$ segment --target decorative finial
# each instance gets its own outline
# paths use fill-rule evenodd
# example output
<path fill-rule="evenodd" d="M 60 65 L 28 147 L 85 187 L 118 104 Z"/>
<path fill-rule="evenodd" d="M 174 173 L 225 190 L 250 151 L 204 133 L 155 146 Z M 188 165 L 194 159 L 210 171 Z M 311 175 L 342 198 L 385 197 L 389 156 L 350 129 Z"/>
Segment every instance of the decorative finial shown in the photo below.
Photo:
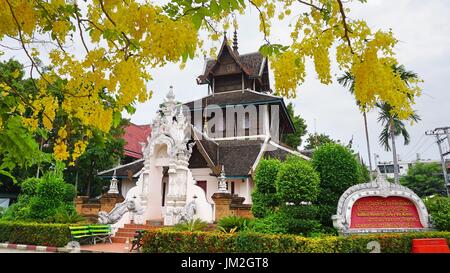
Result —
<path fill-rule="evenodd" d="M 173 87 L 171 84 L 169 91 L 166 96 L 165 100 L 160 110 L 163 112 L 164 116 L 170 116 L 176 104 L 175 99 L 175 95 L 173 91 Z"/>
<path fill-rule="evenodd" d="M 173 89 L 173 88 L 172 84 L 169 89 L 169 91 L 166 97 L 169 101 L 173 101 L 175 97 Z"/>
<path fill-rule="evenodd" d="M 237 32 L 235 28 L 234 32 L 233 45 L 233 51 L 238 54 L 238 43 Z"/>

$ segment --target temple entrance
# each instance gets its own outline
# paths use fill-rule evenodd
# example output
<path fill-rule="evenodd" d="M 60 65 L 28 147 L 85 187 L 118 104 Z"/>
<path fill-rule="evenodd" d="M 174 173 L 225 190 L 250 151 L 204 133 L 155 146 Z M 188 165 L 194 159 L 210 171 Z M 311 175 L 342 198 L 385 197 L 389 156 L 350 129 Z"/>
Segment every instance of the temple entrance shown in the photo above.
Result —
<path fill-rule="evenodd" d="M 148 140 L 148 144 L 142 149 L 143 159 L 143 167 L 139 173 L 137 184 L 128 191 L 124 202 L 120 203 L 115 210 L 110 213 L 102 212 L 103 223 L 111 223 L 117 228 L 130 223 L 144 225 L 149 222 L 161 222 L 165 225 L 174 225 L 180 222 L 192 220 L 196 218 L 209 222 L 213 222 L 213 207 L 207 200 L 204 190 L 196 185 L 189 166 L 189 161 L 195 142 L 191 140 L 191 126 L 181 110 L 176 105 L 171 89 L 161 109 L 161 114 L 157 116 L 152 125 L 152 135 Z"/>

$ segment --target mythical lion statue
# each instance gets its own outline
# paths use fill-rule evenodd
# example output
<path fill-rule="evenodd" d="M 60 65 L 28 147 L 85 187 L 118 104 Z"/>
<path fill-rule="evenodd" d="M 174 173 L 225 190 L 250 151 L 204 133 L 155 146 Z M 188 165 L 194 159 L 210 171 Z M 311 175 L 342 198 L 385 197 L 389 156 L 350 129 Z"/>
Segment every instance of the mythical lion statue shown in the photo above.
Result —
<path fill-rule="evenodd" d="M 100 211 L 98 214 L 98 222 L 101 224 L 114 224 L 118 222 L 126 212 L 130 212 L 139 213 L 138 205 L 134 199 L 128 199 L 121 203 L 115 205 L 115 207 L 108 213 L 104 211 Z"/>
<path fill-rule="evenodd" d="M 187 222 L 193 220 L 196 213 L 196 207 L 195 200 L 193 200 L 187 204 L 181 211 L 178 215 L 178 223 Z"/>

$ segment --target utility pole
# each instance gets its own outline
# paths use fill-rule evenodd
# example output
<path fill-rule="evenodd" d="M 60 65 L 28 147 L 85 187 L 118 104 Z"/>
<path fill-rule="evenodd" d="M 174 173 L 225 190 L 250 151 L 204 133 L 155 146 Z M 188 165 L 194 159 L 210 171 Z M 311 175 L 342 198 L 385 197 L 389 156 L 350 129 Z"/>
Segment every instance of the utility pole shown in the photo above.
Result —
<path fill-rule="evenodd" d="M 433 130 L 429 131 L 428 130 L 425 134 L 429 136 L 435 136 L 436 138 L 436 142 L 438 145 L 441 161 L 442 168 L 444 176 L 444 180 L 447 192 L 447 196 L 450 196 L 450 186 L 445 159 L 446 156 L 450 155 L 450 127 L 443 127 L 441 128 L 437 128 Z M 446 139 L 447 141 L 447 146 L 444 145 L 445 141 Z"/>

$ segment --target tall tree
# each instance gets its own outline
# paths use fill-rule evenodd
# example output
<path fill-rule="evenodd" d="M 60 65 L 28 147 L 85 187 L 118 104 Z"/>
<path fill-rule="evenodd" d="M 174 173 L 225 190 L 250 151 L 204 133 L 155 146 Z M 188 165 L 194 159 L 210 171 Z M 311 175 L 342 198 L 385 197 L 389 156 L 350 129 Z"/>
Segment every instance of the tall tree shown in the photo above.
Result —
<path fill-rule="evenodd" d="M 92 139 L 86 148 L 86 150 L 77 160 L 74 165 L 68 168 L 65 173 L 66 180 L 77 185 L 77 191 L 86 196 L 94 196 L 100 194 L 105 183 L 97 175 L 98 171 L 109 169 L 116 166 L 120 162 L 124 155 L 124 148 L 125 142 L 123 138 L 124 128 L 129 122 L 128 120 L 123 120 L 120 126 L 112 129 L 109 133 L 105 135 L 99 132 L 94 131 Z"/>
<path fill-rule="evenodd" d="M 392 113 L 392 109 L 390 105 L 385 103 L 376 103 L 379 110 L 378 122 L 382 122 L 383 128 L 379 136 L 379 141 L 386 151 L 390 151 L 392 146 L 394 169 L 394 182 L 399 185 L 399 169 L 395 138 L 397 136 L 403 136 L 404 141 L 404 145 L 408 145 L 410 142 L 410 136 L 406 128 L 405 122 L 396 115 Z M 408 116 L 408 120 L 412 121 L 417 122 L 421 119 L 417 113 L 414 112 Z M 389 140 L 390 141 L 392 145 L 389 144 Z"/>
<path fill-rule="evenodd" d="M 23 65 L 17 61 L 11 60 L 0 62 L 0 90 L 11 90 L 10 86 L 18 92 L 2 92 L 0 99 L 0 174 L 7 176 L 15 180 L 14 170 L 17 168 L 24 171 L 35 165 L 51 159 L 41 151 L 36 139 L 41 137 L 46 134 L 38 129 L 34 134 L 28 131 L 19 115 L 30 116 L 30 106 L 21 106 L 19 102 L 22 97 L 33 97 L 37 94 L 29 87 L 33 84 L 30 80 L 24 79 Z"/>
<path fill-rule="evenodd" d="M 299 146 L 300 146 L 302 142 L 302 138 L 307 132 L 307 126 L 305 120 L 299 115 L 295 115 L 294 106 L 292 102 L 287 105 L 287 109 L 293 123 L 295 129 L 295 133 L 283 135 L 282 142 L 286 144 L 295 149 Z"/>
<path fill-rule="evenodd" d="M 309 150 L 313 150 L 316 149 L 321 146 L 328 143 L 336 143 L 336 141 L 330 138 L 328 135 L 324 134 L 319 134 L 315 133 L 317 134 L 309 134 L 307 140 L 306 138 L 306 142 L 305 149 Z"/>
<path fill-rule="evenodd" d="M 421 197 L 425 197 L 433 195 L 439 195 L 446 196 L 446 188 L 442 181 L 443 180 L 441 167 L 439 163 L 416 163 L 408 169 L 407 175 L 400 177 L 400 183 L 405 186 L 412 190 Z"/>
<path fill-rule="evenodd" d="M 421 120 L 420 116 L 414 111 L 410 112 L 407 116 L 401 117 L 393 111 L 393 107 L 389 103 L 383 102 L 377 102 L 376 105 L 379 110 L 378 122 L 382 122 L 383 128 L 379 136 L 379 141 L 386 151 L 390 151 L 392 147 L 388 144 L 390 139 L 392 146 L 394 169 L 394 182 L 399 185 L 399 168 L 396 147 L 395 137 L 402 135 L 404 140 L 404 145 L 408 145 L 410 141 L 410 136 L 406 128 L 405 121 L 416 122 Z M 418 76 L 415 72 L 406 70 L 406 68 L 402 65 L 393 65 L 392 69 L 397 76 L 408 86 L 418 80 Z M 414 96 L 409 96 L 407 99 L 412 100 Z"/>
<path fill-rule="evenodd" d="M 368 154 L 370 179 L 372 179 L 372 174 L 371 174 L 373 169 L 372 166 L 371 151 L 370 146 L 369 135 L 367 119 L 366 111 L 366 107 L 362 106 L 360 101 L 356 100 L 357 105 L 361 110 L 363 114 L 364 126 L 365 130 L 366 142 Z M 350 93 L 354 95 L 355 88 L 355 84 L 354 77 L 350 72 L 346 71 L 342 76 L 338 78 L 338 82 L 343 86 L 349 89 Z"/>

